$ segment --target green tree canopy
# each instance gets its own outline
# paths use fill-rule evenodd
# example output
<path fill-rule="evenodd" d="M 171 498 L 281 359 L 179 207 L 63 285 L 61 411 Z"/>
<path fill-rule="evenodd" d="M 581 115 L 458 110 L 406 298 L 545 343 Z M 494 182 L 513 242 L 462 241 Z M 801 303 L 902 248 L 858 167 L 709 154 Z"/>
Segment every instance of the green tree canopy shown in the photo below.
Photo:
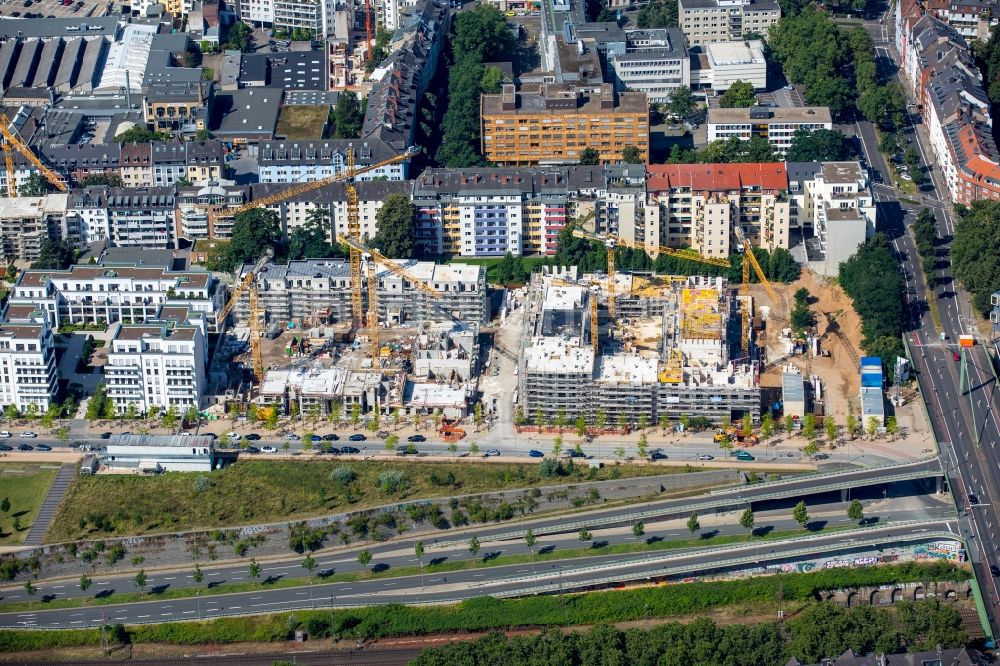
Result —
<path fill-rule="evenodd" d="M 340 91 L 340 93 L 332 113 L 332 118 L 334 126 L 334 137 L 340 139 L 359 138 L 362 127 L 363 116 L 357 94 L 351 90 Z"/>
<path fill-rule="evenodd" d="M 42 196 L 54 190 L 54 188 L 44 176 L 37 172 L 33 172 L 18 189 L 18 195 L 22 197 L 35 197 Z"/>
<path fill-rule="evenodd" d="M 852 158 L 852 151 L 843 134 L 840 130 L 832 130 L 820 129 L 812 131 L 800 128 L 796 131 L 791 145 L 786 153 L 786 160 L 790 162 L 811 162 L 842 161 Z"/>
<path fill-rule="evenodd" d="M 74 263 L 76 257 L 75 252 L 71 245 L 65 241 L 48 238 L 41 245 L 38 258 L 31 265 L 32 269 L 64 270 Z"/>
<path fill-rule="evenodd" d="M 751 83 L 737 80 L 730 87 L 719 99 L 719 105 L 723 108 L 744 108 L 756 105 L 756 99 L 754 87 Z"/>
<path fill-rule="evenodd" d="M 376 221 L 377 231 L 372 243 L 374 247 L 390 258 L 413 258 L 416 252 L 415 221 L 415 209 L 408 196 L 398 193 L 390 195 L 384 199 L 383 204 L 376 214 Z"/>
<path fill-rule="evenodd" d="M 687 118 L 693 114 L 697 107 L 691 88 L 685 85 L 682 85 L 673 90 L 670 94 L 667 109 L 670 114 L 679 119 L 683 119 Z"/>
<path fill-rule="evenodd" d="M 651 0 L 642 8 L 636 20 L 637 27 L 645 29 L 656 28 L 678 27 L 678 5 L 677 0 Z"/>
<path fill-rule="evenodd" d="M 276 261 L 282 261 L 286 256 L 286 249 L 277 214 L 269 210 L 258 208 L 238 214 L 234 220 L 232 237 L 220 261 L 220 269 L 229 272 L 234 272 L 244 263 L 255 263 L 267 247 L 273 248 Z"/>
<path fill-rule="evenodd" d="M 579 165 L 598 165 L 600 162 L 600 153 L 595 149 L 587 146 L 580 154 Z"/>
<path fill-rule="evenodd" d="M 295 227 L 289 235 L 289 259 L 319 258 L 342 257 L 344 253 L 340 245 L 331 245 L 330 240 L 331 235 L 328 209 L 315 208 L 309 212 L 305 224 Z"/>

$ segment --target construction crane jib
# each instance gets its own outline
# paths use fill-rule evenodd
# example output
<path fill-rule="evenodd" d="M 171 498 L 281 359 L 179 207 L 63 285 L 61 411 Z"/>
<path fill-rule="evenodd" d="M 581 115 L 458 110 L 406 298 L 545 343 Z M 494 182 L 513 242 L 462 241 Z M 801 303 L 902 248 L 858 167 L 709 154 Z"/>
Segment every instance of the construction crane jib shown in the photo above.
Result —
<path fill-rule="evenodd" d="M 3 141 L 7 181 L 8 197 L 14 197 L 18 196 L 15 178 L 15 171 L 11 149 L 15 150 L 35 166 L 48 182 L 61 191 L 68 191 L 66 183 L 53 171 L 46 166 L 33 152 L 30 147 L 21 140 L 6 113 L 0 113 L 0 135 Z"/>
<path fill-rule="evenodd" d="M 377 266 L 380 265 L 390 272 L 411 283 L 424 294 L 436 299 L 442 298 L 443 294 L 419 278 L 415 276 L 375 249 L 370 248 L 359 241 L 344 235 L 338 235 L 336 240 L 348 246 L 352 253 L 357 252 L 360 260 L 361 255 L 368 255 L 369 259 L 367 327 L 369 331 L 370 351 L 373 367 L 379 367 L 380 344 L 378 322 Z M 352 291 L 356 288 L 360 293 L 360 268 L 357 275 L 359 281 L 358 285 L 353 284 L 354 276 L 352 271 Z"/>
<path fill-rule="evenodd" d="M 220 328 L 224 328 L 226 319 L 243 294 L 247 294 L 249 299 L 249 319 L 250 341 L 253 373 L 259 385 L 263 381 L 264 373 L 261 344 L 262 330 L 262 313 L 259 308 L 256 276 L 267 262 L 273 257 L 273 248 L 267 248 L 253 267 L 234 290 L 232 295 L 217 317 L 217 322 Z"/>

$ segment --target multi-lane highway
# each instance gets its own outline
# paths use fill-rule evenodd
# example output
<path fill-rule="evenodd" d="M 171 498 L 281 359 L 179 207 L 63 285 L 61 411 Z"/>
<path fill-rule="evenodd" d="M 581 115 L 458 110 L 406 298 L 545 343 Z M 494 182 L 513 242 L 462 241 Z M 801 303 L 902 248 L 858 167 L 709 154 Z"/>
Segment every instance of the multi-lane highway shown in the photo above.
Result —
<path fill-rule="evenodd" d="M 630 527 L 637 521 L 643 521 L 648 537 L 657 541 L 683 540 L 691 537 L 684 523 L 691 512 L 699 512 L 703 533 L 715 537 L 744 534 L 737 518 L 748 500 L 764 497 L 764 493 L 754 493 L 735 504 L 714 498 L 685 503 L 677 500 L 553 519 L 538 520 L 500 526 L 492 525 L 459 534 L 441 533 L 438 538 L 420 537 L 427 551 L 423 563 L 470 561 L 484 556 L 527 555 L 529 550 L 523 538 L 529 528 L 538 539 L 535 548 L 559 552 L 588 547 L 592 542 L 609 546 L 636 541 Z M 950 499 L 909 490 L 905 482 L 895 487 L 903 490 L 900 496 L 887 496 L 873 485 L 853 496 L 866 502 L 866 520 L 872 523 L 922 520 L 953 515 Z M 137 592 L 131 572 L 95 577 L 91 589 L 82 592 L 76 579 L 60 579 L 34 582 L 34 593 L 29 595 L 22 585 L 8 585 L 0 589 L 0 612 L 4 604 L 110 595 Z M 147 589 L 163 591 L 196 587 L 250 582 L 247 563 L 242 562 L 203 567 L 204 580 L 200 583 L 193 580 L 192 565 L 148 573 L 146 583 Z M 391 572 L 400 568 L 419 566 L 413 547 L 415 538 L 363 547 L 372 555 L 372 565 Z M 845 528 L 855 524 L 846 515 L 846 498 L 815 493 L 807 499 L 813 524 L 829 528 Z M 756 523 L 761 533 L 794 531 L 800 528 L 792 518 L 787 504 L 800 496 L 793 493 L 786 502 L 770 502 L 757 512 Z M 334 574 L 359 573 L 367 568 L 358 563 L 359 547 L 315 555 L 317 570 L 323 578 Z M 310 573 L 302 566 L 303 556 L 296 555 L 262 562 L 260 580 L 277 580 L 306 577 Z M 475 555 L 469 552 L 468 545 L 473 533 L 481 543 L 482 553 Z M 585 528 L 593 537 L 587 544 L 579 540 L 579 530 Z"/>
<path fill-rule="evenodd" d="M 995 448 L 1000 439 L 995 378 L 989 353 L 981 343 L 966 353 L 969 390 L 964 394 L 960 387 L 961 362 L 953 361 L 959 335 L 975 333 L 968 295 L 952 279 L 947 247 L 955 230 L 947 194 L 940 171 L 935 166 L 925 128 L 916 112 L 911 112 L 909 137 L 915 140 L 929 179 L 919 198 L 919 205 L 897 200 L 896 193 L 887 187 L 875 187 L 882 227 L 890 234 L 906 280 L 909 323 L 906 334 L 913 358 L 919 386 L 941 447 L 947 475 L 961 507 L 968 511 L 962 523 L 963 534 L 970 540 L 973 563 L 988 597 L 988 609 L 1000 605 L 1000 592 L 987 567 L 998 560 L 998 515 L 995 508 L 1000 500 L 1000 452 Z M 926 289 L 921 259 L 908 226 L 924 206 L 934 211 L 940 239 L 934 289 Z M 899 59 L 891 44 L 891 19 L 878 27 L 884 38 L 877 46 L 878 66 L 884 79 L 896 75 Z M 882 183 L 892 183 L 888 168 L 878 149 L 874 131 L 868 123 L 859 123 L 859 131 L 870 165 L 882 173 Z M 940 314 L 940 330 L 934 326 L 929 298 Z M 994 633 L 996 613 L 990 612 Z M 870 35 L 876 26 L 868 24 Z"/>
<path fill-rule="evenodd" d="M 523 563 L 394 578 L 311 585 L 305 588 L 283 588 L 213 596 L 159 600 L 88 608 L 84 607 L 0 614 L 0 627 L 78 627 L 110 622 L 138 624 L 282 611 L 301 608 L 369 605 L 373 604 L 453 602 L 483 596 L 515 596 L 608 586 L 624 581 L 707 572 L 769 562 L 815 558 L 819 554 L 866 551 L 891 544 L 954 538 L 955 521 L 938 519 L 799 537 L 778 542 L 757 541 L 691 551 L 667 551 L 533 563 L 526 567 Z"/>

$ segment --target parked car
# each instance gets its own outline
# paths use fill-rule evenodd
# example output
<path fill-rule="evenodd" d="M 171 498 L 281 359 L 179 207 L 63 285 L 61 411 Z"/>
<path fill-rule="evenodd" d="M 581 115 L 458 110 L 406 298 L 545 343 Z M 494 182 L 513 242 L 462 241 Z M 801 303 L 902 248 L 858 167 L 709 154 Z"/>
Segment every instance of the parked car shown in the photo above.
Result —
<path fill-rule="evenodd" d="M 536 450 L 535 451 L 534 449 L 529 451 L 529 457 L 536 458 L 542 458 L 544 457 L 544 453 L 542 451 Z"/>
<path fill-rule="evenodd" d="M 100 438 L 106 440 L 111 438 L 112 434 L 113 433 L 109 432 L 103 432 L 105 433 L 101 433 Z"/>
<path fill-rule="evenodd" d="M 238 441 L 243 438 L 242 437 L 241 435 L 235 432 L 230 432 L 226 434 L 226 438 L 234 442 Z"/>
<path fill-rule="evenodd" d="M 323 434 L 322 439 L 325 441 L 339 441 L 339 435 L 332 433 L 324 435 Z"/>
<path fill-rule="evenodd" d="M 396 451 L 397 455 L 418 455 L 419 453 L 416 447 L 412 444 L 396 446 Z"/>
<path fill-rule="evenodd" d="M 31 445 L 22 443 L 17 448 L 21 451 L 31 451 L 35 449 Z"/>
<path fill-rule="evenodd" d="M 573 458 L 585 458 L 586 456 L 582 451 L 578 451 L 574 449 L 572 449 L 567 452 L 568 457 Z"/>
<path fill-rule="evenodd" d="M 706 454 L 702 454 L 698 456 L 698 460 L 703 461 L 709 461 L 714 460 L 714 456 L 712 455 Z"/>
<path fill-rule="evenodd" d="M 284 438 L 290 441 L 299 441 L 301 440 L 300 436 L 294 433 L 287 433 Z"/>
<path fill-rule="evenodd" d="M 21 434 L 21 436 L 25 438 L 37 438 L 37 434 L 31 431 L 27 431 Z"/>
<path fill-rule="evenodd" d="M 52 447 L 48 445 L 44 444 L 39 444 L 35 445 L 36 450 L 41 451 L 52 451 Z"/>
<path fill-rule="evenodd" d="M 500 451 L 496 449 L 489 449 L 483 453 L 483 457 L 495 457 L 500 456 Z"/>
<path fill-rule="evenodd" d="M 426 441 L 426 437 L 422 435 L 416 434 L 408 437 L 407 440 L 409 442 L 413 442 L 417 443 Z"/>
<path fill-rule="evenodd" d="M 736 453 L 736 459 L 740 461 L 754 461 L 755 457 L 751 454 L 745 451 L 740 451 Z"/>
<path fill-rule="evenodd" d="M 262 450 L 255 446 L 250 445 L 252 446 L 247 446 L 244 450 L 246 453 L 251 454 L 258 454 Z"/>
<path fill-rule="evenodd" d="M 248 441 L 259 441 L 262 437 L 258 434 L 254 433 L 250 433 L 245 436 L 244 439 Z"/>
<path fill-rule="evenodd" d="M 341 453 L 341 449 L 335 446 L 328 446 L 325 450 L 326 453 L 332 455 L 338 455 Z"/>
<path fill-rule="evenodd" d="M 1000 577 L 1000 568 L 996 564 L 992 564 L 991 566 L 990 564 L 990 571 L 993 577 Z"/>
<path fill-rule="evenodd" d="M 14 448 L 10 446 L 5 444 L 0 444 L 0 451 L 12 451 Z"/>
<path fill-rule="evenodd" d="M 6 439 L 11 437 L 11 433 L 8 431 L 0 431 L 0 438 Z"/>
<path fill-rule="evenodd" d="M 651 461 L 664 460 L 668 458 L 668 456 L 660 451 L 652 451 L 649 457 Z"/>
<path fill-rule="evenodd" d="M 952 354 L 953 361 L 957 362 L 960 360 L 960 356 L 958 352 L 953 351 Z"/>
<path fill-rule="evenodd" d="M 341 448 L 340 453 L 346 455 L 353 454 L 357 454 L 361 452 L 357 447 L 346 446 Z"/>
<path fill-rule="evenodd" d="M 277 453 L 277 449 L 275 447 L 271 446 L 263 446 L 260 450 L 264 453 Z"/>
<path fill-rule="evenodd" d="M 367 437 L 363 434 L 358 433 L 354 434 L 353 434 L 349 437 L 349 441 L 366 441 Z"/>
<path fill-rule="evenodd" d="M 794 90 L 794 86 L 790 84 L 786 84 L 788 85 L 783 86 L 783 89 L 789 91 Z"/>
<path fill-rule="evenodd" d="M 323 440 L 322 436 L 314 433 L 310 434 L 310 442 L 314 443 L 323 441 Z"/>

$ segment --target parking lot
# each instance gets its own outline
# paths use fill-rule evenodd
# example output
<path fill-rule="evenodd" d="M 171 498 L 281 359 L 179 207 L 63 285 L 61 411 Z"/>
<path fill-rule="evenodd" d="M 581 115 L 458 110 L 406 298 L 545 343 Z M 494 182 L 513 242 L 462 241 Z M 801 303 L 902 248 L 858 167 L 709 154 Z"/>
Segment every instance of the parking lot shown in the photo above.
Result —
<path fill-rule="evenodd" d="M 0 0 L 0 16 L 9 17 L 37 18 L 41 17 L 48 18 L 100 17 L 108 14 L 112 4 L 107 2 L 88 2 L 84 0 L 74 0 L 66 6 L 61 0 Z"/>

